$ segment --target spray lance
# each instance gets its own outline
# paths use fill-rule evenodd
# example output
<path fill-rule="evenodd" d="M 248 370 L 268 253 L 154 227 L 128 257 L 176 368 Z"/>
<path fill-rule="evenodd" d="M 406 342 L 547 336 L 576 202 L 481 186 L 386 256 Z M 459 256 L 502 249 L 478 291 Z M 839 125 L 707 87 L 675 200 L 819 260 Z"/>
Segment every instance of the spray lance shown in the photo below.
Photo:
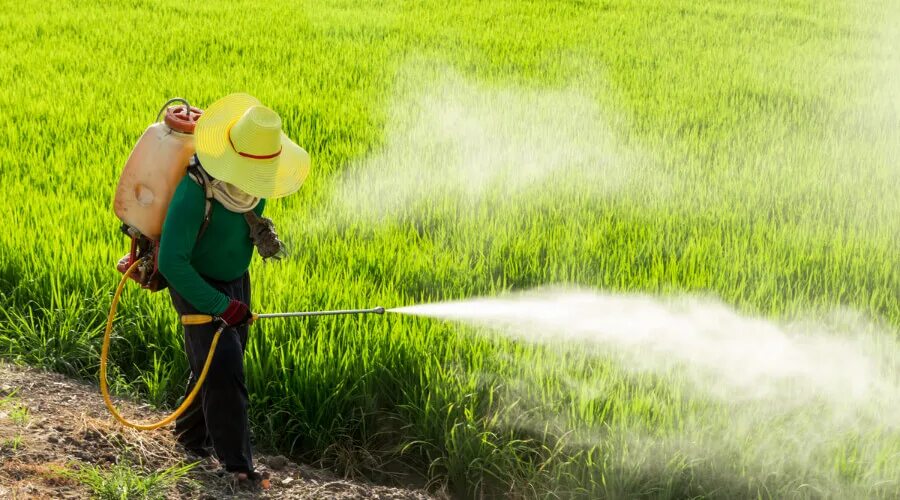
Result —
<path fill-rule="evenodd" d="M 383 315 L 386 312 L 384 307 L 379 306 L 369 309 L 330 310 L 322 311 L 289 312 L 277 313 L 252 314 L 251 323 L 261 319 L 284 318 L 327 316 L 348 315 L 371 314 Z M 191 315 L 183 315 L 181 319 L 182 325 L 198 325 L 211 323 L 217 319 L 211 315 L 193 314 Z"/>

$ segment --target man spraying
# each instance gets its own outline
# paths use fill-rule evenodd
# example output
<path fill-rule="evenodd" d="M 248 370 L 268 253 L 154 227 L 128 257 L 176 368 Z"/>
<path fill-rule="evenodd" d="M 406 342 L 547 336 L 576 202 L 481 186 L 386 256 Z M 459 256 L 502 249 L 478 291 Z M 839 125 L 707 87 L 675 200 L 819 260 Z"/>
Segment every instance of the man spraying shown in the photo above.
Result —
<path fill-rule="evenodd" d="M 125 165 L 114 197 L 114 210 L 131 242 L 130 251 L 118 262 L 117 269 L 124 274 L 114 294 L 106 324 L 100 358 L 100 387 L 107 409 L 122 425 L 141 430 L 159 429 L 174 422 L 177 439 L 188 451 L 199 457 L 211 456 L 211 449 L 237 482 L 268 484 L 254 471 L 248 419 L 248 393 L 244 382 L 243 359 L 250 323 L 258 319 L 345 315 L 385 314 L 385 308 L 284 312 L 253 314 L 250 310 L 250 282 L 248 270 L 254 246 L 263 258 L 279 258 L 284 250 L 271 221 L 261 216 L 267 199 L 286 196 L 298 190 L 309 173 L 309 155 L 282 132 L 280 117 L 249 94 L 232 94 L 214 103 L 205 113 L 179 97 L 168 101 L 137 143 Z M 107 381 L 108 355 L 117 305 L 127 281 L 136 280 L 145 290 L 157 291 L 167 288 L 184 329 L 184 347 L 192 371 L 184 401 L 169 416 L 152 423 L 131 422 L 114 407 Z M 184 106 L 168 106 L 177 101 Z"/>
<path fill-rule="evenodd" d="M 175 430 L 178 441 L 197 456 L 209 456 L 211 447 L 227 472 L 232 473 L 236 481 L 260 482 L 253 465 L 248 414 L 248 395 L 244 380 L 243 361 L 250 321 L 251 284 L 248 270 L 255 242 L 265 241 L 266 225 L 253 224 L 263 212 L 267 199 L 286 196 L 298 190 L 309 172 L 309 155 L 283 133 L 280 116 L 248 94 L 232 94 L 212 104 L 197 120 L 194 132 L 196 154 L 191 158 L 188 174 L 179 181 L 170 201 L 159 241 L 158 269 L 168 283 L 172 302 L 179 315 L 204 314 L 217 318 L 216 322 L 184 326 L 184 346 L 191 370 L 188 395 L 197 381 L 217 330 L 224 325 L 215 353 L 199 395 L 176 421 Z"/>

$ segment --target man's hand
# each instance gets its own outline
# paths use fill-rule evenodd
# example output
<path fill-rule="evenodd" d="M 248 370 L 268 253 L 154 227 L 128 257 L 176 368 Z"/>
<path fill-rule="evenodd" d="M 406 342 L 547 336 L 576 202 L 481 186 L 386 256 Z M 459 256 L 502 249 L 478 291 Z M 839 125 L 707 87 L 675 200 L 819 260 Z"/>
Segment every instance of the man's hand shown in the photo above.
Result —
<path fill-rule="evenodd" d="M 133 264 L 131 252 L 123 256 L 117 263 L 116 268 L 119 272 L 123 274 L 127 272 Z M 129 273 L 129 278 L 141 284 L 140 275 L 140 269 L 134 269 L 130 275 Z"/>
<path fill-rule="evenodd" d="M 218 318 L 228 326 L 240 326 L 252 322 L 253 316 L 248 305 L 236 299 L 231 299 L 227 308 Z"/>

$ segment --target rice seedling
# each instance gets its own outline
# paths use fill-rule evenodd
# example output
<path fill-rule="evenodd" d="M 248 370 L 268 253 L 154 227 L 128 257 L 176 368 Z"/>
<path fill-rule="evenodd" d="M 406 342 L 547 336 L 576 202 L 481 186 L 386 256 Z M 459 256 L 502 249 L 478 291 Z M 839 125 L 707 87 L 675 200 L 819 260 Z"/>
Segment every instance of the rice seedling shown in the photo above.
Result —
<path fill-rule="evenodd" d="M 616 293 L 714 296 L 744 314 L 784 321 L 850 311 L 879 326 L 885 347 L 896 341 L 900 314 L 897 94 L 896 6 L 881 0 L 860 7 L 835 0 L 782 2 L 704 1 L 471 2 L 271 2 L 246 9 L 224 1 L 155 1 L 148 4 L 25 0 L 0 15 L 0 106 L 5 116 L 0 143 L 0 193 L 0 356 L 91 379 L 96 377 L 100 334 L 124 241 L 109 205 L 120 167 L 162 101 L 179 94 L 201 107 L 232 91 L 249 91 L 282 115 L 287 133 L 311 152 L 313 173 L 299 194 L 266 207 L 291 250 L 288 261 L 253 264 L 254 310 L 261 312 L 406 305 L 501 294 L 548 284 L 576 285 Z M 634 372 L 615 352 L 515 341 L 480 328 L 422 318 L 389 316 L 382 318 L 321 318 L 254 325 L 245 362 L 257 441 L 345 473 L 377 474 L 385 462 L 401 462 L 432 487 L 460 496 L 707 497 L 897 497 L 900 438 L 894 428 L 839 426 L 827 439 L 815 434 L 815 409 L 772 415 L 759 405 L 726 403 L 694 394 L 682 372 Z M 180 330 L 166 296 L 129 288 L 122 301 L 113 344 L 112 388 L 139 395 L 158 405 L 173 404 L 182 393 L 187 369 Z M 88 468 L 80 475 L 105 496 L 153 489 L 124 467 L 108 473 Z"/>

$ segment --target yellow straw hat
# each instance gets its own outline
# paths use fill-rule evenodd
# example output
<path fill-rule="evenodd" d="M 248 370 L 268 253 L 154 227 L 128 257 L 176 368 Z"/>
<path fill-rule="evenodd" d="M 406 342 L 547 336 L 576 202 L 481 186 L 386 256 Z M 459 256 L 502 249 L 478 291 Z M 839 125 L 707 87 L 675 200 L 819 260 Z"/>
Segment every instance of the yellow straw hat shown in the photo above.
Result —
<path fill-rule="evenodd" d="M 309 173 L 310 161 L 309 154 L 282 132 L 282 123 L 279 115 L 248 94 L 238 93 L 226 96 L 209 106 L 197 122 L 194 133 L 196 153 L 202 166 L 212 177 L 233 185 L 250 195 L 262 198 L 276 198 L 286 196 L 298 190 Z"/>

